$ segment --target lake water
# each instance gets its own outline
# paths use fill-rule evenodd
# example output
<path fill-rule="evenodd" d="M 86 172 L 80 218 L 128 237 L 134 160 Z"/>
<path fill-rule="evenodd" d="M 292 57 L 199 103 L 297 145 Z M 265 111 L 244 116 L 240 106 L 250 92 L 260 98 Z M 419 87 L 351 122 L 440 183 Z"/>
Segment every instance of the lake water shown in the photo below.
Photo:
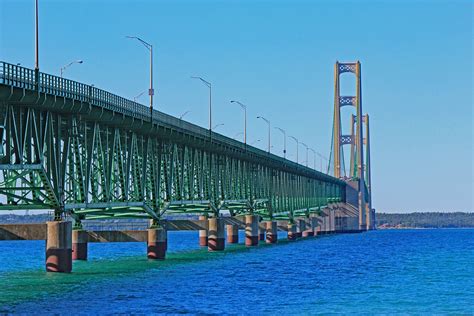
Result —
<path fill-rule="evenodd" d="M 277 245 L 263 245 L 250 249 L 242 245 L 228 246 L 224 252 L 212 253 L 198 246 L 197 232 L 183 232 L 169 233 L 169 253 L 166 261 L 150 261 L 146 259 L 146 245 L 142 243 L 117 243 L 89 244 L 89 262 L 74 262 L 73 274 L 53 274 L 44 272 L 44 241 L 0 241 L 0 313 L 69 314 L 73 313 L 88 314 L 123 313 L 146 314 L 152 313 L 233 314 L 315 314 L 319 313 L 386 314 L 400 313 L 419 314 L 474 314 L 474 230 L 387 230 L 357 234 L 335 235 L 308 239 L 290 243 L 283 240 Z"/>

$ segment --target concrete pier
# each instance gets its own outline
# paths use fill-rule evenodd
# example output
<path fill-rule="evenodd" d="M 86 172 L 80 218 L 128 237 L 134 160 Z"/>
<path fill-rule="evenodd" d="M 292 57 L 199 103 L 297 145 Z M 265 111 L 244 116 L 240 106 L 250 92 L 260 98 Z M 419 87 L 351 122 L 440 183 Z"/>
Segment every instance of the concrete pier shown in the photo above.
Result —
<path fill-rule="evenodd" d="M 305 230 L 306 224 L 304 219 L 299 219 L 297 220 L 296 221 L 296 236 L 297 238 L 301 238 L 304 230 Z"/>
<path fill-rule="evenodd" d="M 259 240 L 261 241 L 265 241 L 265 235 L 266 227 L 264 222 L 263 225 L 259 226 Z"/>
<path fill-rule="evenodd" d="M 88 232 L 84 230 L 73 230 L 72 233 L 72 260 L 87 260 L 88 252 Z"/>
<path fill-rule="evenodd" d="M 72 223 L 67 221 L 51 221 L 47 223 L 46 257 L 46 271 L 51 272 L 59 272 L 70 273 L 72 270 Z"/>
<path fill-rule="evenodd" d="M 297 228 L 295 224 L 293 223 L 288 223 L 288 239 L 289 241 L 293 241 L 296 240 L 297 236 L 296 228 L 297 230 Z"/>
<path fill-rule="evenodd" d="M 220 218 L 209 218 L 208 223 L 208 251 L 220 251 L 225 249 L 225 239 L 224 220 Z"/>
<path fill-rule="evenodd" d="M 246 215 L 245 218 L 245 245 L 248 246 L 254 246 L 258 245 L 259 237 L 259 233 L 258 216 L 256 215 Z"/>
<path fill-rule="evenodd" d="M 161 227 L 151 228 L 147 229 L 148 234 L 147 247 L 147 255 L 148 259 L 158 259 L 162 260 L 165 259 L 167 247 L 167 232 L 165 228 Z"/>
<path fill-rule="evenodd" d="M 238 233 L 239 233 L 238 225 L 231 224 L 227 224 L 229 225 L 226 225 L 227 235 L 227 243 L 232 244 L 238 243 L 239 241 L 239 237 Z"/>
<path fill-rule="evenodd" d="M 208 246 L 208 231 L 206 230 L 199 230 L 199 245 L 203 247 Z M 205 215 L 203 215 L 198 217 L 200 221 L 206 221 L 207 223 L 208 217 Z"/>
<path fill-rule="evenodd" d="M 277 233 L 277 222 L 275 221 L 267 221 L 266 224 L 266 243 L 272 243 L 270 244 L 276 243 L 278 238 Z"/>

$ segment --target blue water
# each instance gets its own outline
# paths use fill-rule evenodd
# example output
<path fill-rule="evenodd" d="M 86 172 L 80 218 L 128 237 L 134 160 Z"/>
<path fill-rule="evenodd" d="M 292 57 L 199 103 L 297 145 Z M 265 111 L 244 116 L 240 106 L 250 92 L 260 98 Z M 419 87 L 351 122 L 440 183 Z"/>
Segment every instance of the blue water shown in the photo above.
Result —
<path fill-rule="evenodd" d="M 198 247 L 198 233 L 181 232 L 170 233 L 168 259 L 160 262 L 145 259 L 146 246 L 142 243 L 89 244 L 89 262 L 75 262 L 73 274 L 48 274 L 44 272 L 44 242 L 28 241 L 0 242 L 0 313 L 69 314 L 73 313 L 94 314 L 128 313 L 143 314 L 153 313 L 234 314 L 321 314 L 335 313 L 368 314 L 474 314 L 474 230 L 393 230 L 313 238 L 292 243 L 283 241 L 277 245 L 260 245 L 256 248 L 248 249 L 241 245 L 227 247 L 226 252 L 212 253 Z"/>

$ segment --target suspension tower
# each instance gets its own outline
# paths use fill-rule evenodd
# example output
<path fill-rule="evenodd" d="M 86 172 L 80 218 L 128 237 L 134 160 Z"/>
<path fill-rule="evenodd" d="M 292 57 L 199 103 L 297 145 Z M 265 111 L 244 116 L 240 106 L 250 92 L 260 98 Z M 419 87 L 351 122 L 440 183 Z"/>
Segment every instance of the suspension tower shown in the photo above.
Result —
<path fill-rule="evenodd" d="M 334 70 L 335 74 L 334 116 L 333 129 L 333 142 L 332 147 L 334 174 L 335 178 L 344 178 L 349 185 L 357 190 L 358 194 L 357 198 L 359 214 L 359 229 L 364 230 L 371 228 L 369 211 L 371 213 L 371 206 L 368 200 L 369 196 L 365 180 L 366 176 L 364 169 L 364 154 L 363 149 L 364 145 L 363 124 L 364 118 L 362 110 L 361 65 L 359 61 L 355 62 L 336 62 Z M 353 73 L 356 77 L 356 96 L 341 96 L 340 91 L 340 75 L 346 72 Z M 356 114 L 351 116 L 351 134 L 343 134 L 341 123 L 341 106 L 354 106 Z M 346 175 L 343 147 L 345 145 L 351 145 L 350 177 Z M 366 120 L 368 124 L 368 115 Z"/>

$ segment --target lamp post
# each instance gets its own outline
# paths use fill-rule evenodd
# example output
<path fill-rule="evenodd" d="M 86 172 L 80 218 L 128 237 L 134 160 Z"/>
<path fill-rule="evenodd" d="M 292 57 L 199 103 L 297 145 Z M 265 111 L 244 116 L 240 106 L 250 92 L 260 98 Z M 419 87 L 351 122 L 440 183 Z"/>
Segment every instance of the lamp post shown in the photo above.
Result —
<path fill-rule="evenodd" d="M 200 77 L 195 76 L 191 76 L 192 79 L 197 79 L 199 80 L 205 85 L 209 88 L 209 128 L 210 134 L 211 136 L 212 126 L 212 87 L 211 83 L 207 81 Z"/>
<path fill-rule="evenodd" d="M 320 171 L 323 172 L 322 167 L 322 160 L 325 159 L 323 160 L 327 161 L 327 158 L 319 153 L 317 153 L 320 158 Z"/>
<path fill-rule="evenodd" d="M 301 142 L 301 146 L 302 144 L 306 149 L 306 167 L 308 167 L 308 151 L 309 147 L 304 143 Z"/>
<path fill-rule="evenodd" d="M 38 22 L 38 0 L 36 0 L 35 3 L 35 72 L 38 73 L 39 71 L 39 41 Z"/>
<path fill-rule="evenodd" d="M 282 132 L 284 137 L 284 149 L 283 151 L 284 155 L 284 159 L 286 159 L 286 131 L 278 127 L 276 127 L 274 128 Z"/>
<path fill-rule="evenodd" d="M 271 140 L 270 136 L 271 138 L 270 131 L 271 125 L 270 121 L 265 118 L 261 116 L 257 116 L 257 120 L 259 118 L 265 121 L 268 125 L 268 153 L 270 153 L 271 145 Z"/>
<path fill-rule="evenodd" d="M 153 46 L 140 38 L 135 36 L 126 36 L 127 38 L 134 39 L 138 40 L 141 43 L 149 50 L 150 54 L 150 86 L 149 90 L 150 102 L 150 114 L 152 117 L 153 109 L 153 97 L 154 93 L 153 84 Z"/>
<path fill-rule="evenodd" d="M 142 92 L 136 96 L 134 98 L 134 102 L 137 102 L 135 101 L 143 95 L 143 94 L 147 92 L 148 91 L 144 91 Z"/>
<path fill-rule="evenodd" d="M 316 167 L 316 151 L 314 149 L 310 148 L 309 149 L 313 154 L 314 161 L 313 164 L 313 169 L 316 170 L 317 170 Z"/>
<path fill-rule="evenodd" d="M 211 129 L 216 130 L 218 127 L 223 126 L 224 126 L 224 123 L 219 123 L 221 124 L 217 124 Z"/>
<path fill-rule="evenodd" d="M 76 60 L 74 61 L 73 61 L 67 64 L 60 68 L 60 75 L 61 79 L 63 77 L 63 73 L 65 69 L 72 65 L 76 63 L 78 64 L 82 64 L 84 62 L 81 60 Z"/>
<path fill-rule="evenodd" d="M 296 155 L 296 162 L 299 163 L 299 154 L 298 156 L 299 148 L 299 143 L 298 139 L 292 136 L 288 136 L 291 138 L 294 140 L 295 140 L 296 144 L 296 150 L 297 148 Z"/>
<path fill-rule="evenodd" d="M 182 120 L 185 115 L 191 112 L 189 109 L 188 111 L 186 111 L 182 114 L 180 115 L 179 119 Z"/>
<path fill-rule="evenodd" d="M 242 132 L 238 132 L 240 133 L 235 134 L 233 138 L 234 139 L 235 139 L 240 135 L 245 134 Z"/>
<path fill-rule="evenodd" d="M 246 140 L 247 120 L 247 114 L 246 109 L 247 109 L 246 105 L 245 105 L 240 102 L 235 100 L 232 100 L 229 102 L 238 104 L 244 111 L 244 144 L 246 144 Z"/>
<path fill-rule="evenodd" d="M 260 142 L 260 139 L 258 139 L 254 141 L 249 145 L 253 145 L 257 143 L 258 142 Z"/>

